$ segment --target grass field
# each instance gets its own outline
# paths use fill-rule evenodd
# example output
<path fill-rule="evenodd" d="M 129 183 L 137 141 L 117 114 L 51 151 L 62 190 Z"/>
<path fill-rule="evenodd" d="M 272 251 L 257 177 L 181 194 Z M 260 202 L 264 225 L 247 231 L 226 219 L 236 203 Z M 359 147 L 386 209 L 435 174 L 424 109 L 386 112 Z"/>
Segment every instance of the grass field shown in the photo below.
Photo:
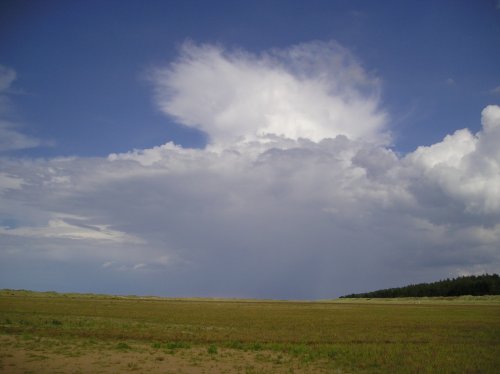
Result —
<path fill-rule="evenodd" d="M 497 373 L 500 367 L 500 297 L 464 297 L 458 298 L 342 300 L 315 302 L 285 302 L 281 301 L 172 299 L 45 293 L 5 290 L 0 292 L 0 372 L 11 373 L 42 372 L 148 372 L 251 373 L 264 372 L 403 373 Z"/>

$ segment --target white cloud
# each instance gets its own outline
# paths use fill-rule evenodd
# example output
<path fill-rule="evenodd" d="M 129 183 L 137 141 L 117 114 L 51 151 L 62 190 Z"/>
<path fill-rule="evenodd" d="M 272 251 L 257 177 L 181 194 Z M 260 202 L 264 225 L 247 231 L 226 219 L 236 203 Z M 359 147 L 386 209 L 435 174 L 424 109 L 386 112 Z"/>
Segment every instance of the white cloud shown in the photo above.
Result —
<path fill-rule="evenodd" d="M 0 94 L 7 92 L 11 85 L 15 80 L 16 78 L 16 73 L 13 69 L 0 65 Z"/>
<path fill-rule="evenodd" d="M 180 91 L 156 98 L 166 111 L 206 131 L 215 142 L 204 149 L 186 149 L 170 143 L 152 148 L 111 155 L 106 158 L 4 159 L 0 168 L 0 216 L 11 221 L 0 224 L 0 264 L 5 275 L 14 266 L 49 266 L 55 261 L 65 261 L 58 274 L 62 278 L 70 269 L 86 266 L 82 282 L 86 285 L 91 271 L 104 283 L 134 286 L 137 292 L 183 296 L 204 295 L 270 297 L 329 297 L 350 292 L 366 290 L 367 284 L 377 288 L 483 270 L 491 272 L 500 270 L 500 106 L 489 106 L 482 111 L 482 131 L 459 130 L 439 142 L 401 157 L 380 143 L 386 133 L 383 111 L 379 109 L 375 93 L 367 94 L 359 85 L 378 91 L 377 79 L 371 78 L 338 45 L 313 44 L 255 56 L 241 51 L 229 53 L 212 46 L 187 46 L 178 62 L 161 72 L 159 86 L 173 84 Z M 265 114 L 287 97 L 264 102 L 249 88 L 258 84 L 257 73 L 262 74 L 265 91 L 291 86 L 300 108 L 299 118 L 307 118 L 302 129 L 289 123 L 287 110 L 278 109 L 275 127 Z M 336 101 L 344 102 L 347 115 L 339 122 L 333 121 L 317 107 Z M 208 87 L 213 83 L 217 108 L 202 109 L 201 98 L 209 98 Z M 246 104 L 259 102 L 257 113 L 246 109 Z M 354 108 L 371 108 L 354 117 Z M 301 96 L 300 85 L 315 101 Z M 200 93 L 195 91 L 196 77 L 201 78 Z M 236 111 L 220 123 L 220 114 Z M 316 47 L 320 59 L 311 59 Z M 323 85 L 332 85 L 327 94 Z"/>
<path fill-rule="evenodd" d="M 490 93 L 493 94 L 500 94 L 500 86 L 498 86 L 490 90 Z"/>
<path fill-rule="evenodd" d="M 500 128 L 500 107 L 495 105 L 488 105 L 482 112 L 482 123 L 486 134 L 489 135 L 495 131 L 497 136 Z"/>
<path fill-rule="evenodd" d="M 0 227 L 0 235 L 9 235 L 25 237 L 46 238 L 63 238 L 81 240 L 96 240 L 101 241 L 143 243 L 141 239 L 135 237 L 116 230 L 110 229 L 108 225 L 104 225 L 90 224 L 86 223 L 87 219 L 81 217 L 63 214 L 55 214 L 53 218 L 49 220 L 46 226 L 32 227 L 28 226 L 13 228 Z"/>
<path fill-rule="evenodd" d="M 25 251 L 38 258 L 55 258 L 67 261 L 96 262 L 96 268 L 106 269 L 108 274 L 147 274 L 133 270 L 144 270 L 161 285 L 155 292 L 148 288 L 142 292 L 184 295 L 211 295 L 277 297 L 325 297 L 364 288 L 367 281 L 381 286 L 452 275 L 481 268 L 491 272 L 499 269 L 500 213 L 498 183 L 498 159 L 488 142 L 499 144 L 496 118 L 499 107 L 489 107 L 483 111 L 483 130 L 475 135 L 463 129 L 430 147 L 423 147 L 402 158 L 384 147 L 351 140 L 342 136 L 317 142 L 276 138 L 267 143 L 256 142 L 238 143 L 226 148 L 186 149 L 170 144 L 147 150 L 112 155 L 107 159 L 64 159 L 24 162 L 8 169 L 9 177 L 23 180 L 3 197 L 18 205 L 3 208 L 3 216 L 9 216 L 26 204 L 40 213 L 37 224 L 22 224 L 23 219 L 32 219 L 32 210 L 18 218 L 18 227 L 0 231 L 1 246 L 11 251 L 2 260 L 11 261 Z M 353 281 L 352 272 L 362 275 Z"/>
<path fill-rule="evenodd" d="M 12 176 L 6 173 L 0 173 L 0 193 L 4 191 L 5 190 L 13 189 L 17 189 L 21 188 L 22 183 L 22 179 L 16 177 L 12 177 Z"/>
<path fill-rule="evenodd" d="M 16 74 L 15 70 L 0 65 L 0 152 L 3 152 L 16 150 L 36 147 L 42 145 L 42 141 L 24 134 L 20 131 L 21 126 L 18 124 L 11 121 L 7 120 L 7 116 L 12 110 L 12 104 L 8 96 L 12 84 L 16 78 Z"/>
<path fill-rule="evenodd" d="M 447 135 L 443 141 L 428 147 L 422 146 L 408 156 L 415 164 L 419 164 L 426 168 L 431 168 L 442 165 L 456 167 L 460 164 L 464 156 L 465 155 L 469 154 L 475 150 L 477 139 L 466 129 L 456 131 L 453 135 Z"/>
<path fill-rule="evenodd" d="M 40 140 L 26 135 L 19 131 L 19 126 L 13 123 L 5 121 L 0 120 L 0 152 L 16 150 L 36 147 L 42 144 Z"/>
<path fill-rule="evenodd" d="M 491 105 L 485 108 L 482 113 L 483 130 L 474 136 L 467 129 L 456 131 L 453 135 L 449 135 L 441 142 L 429 147 L 420 147 L 414 152 L 406 157 L 406 161 L 410 162 L 412 166 L 416 166 L 420 173 L 419 175 L 430 183 L 437 185 L 446 195 L 454 198 L 470 212 L 500 214 L 500 107 Z"/>
<path fill-rule="evenodd" d="M 452 78 L 447 78 L 445 82 L 447 85 L 452 86 L 456 84 L 455 80 Z"/>
<path fill-rule="evenodd" d="M 165 69 L 158 69 L 153 76 L 156 87 L 157 102 L 162 111 L 176 118 L 182 123 L 205 131 L 213 143 L 229 144 L 238 139 L 254 140 L 270 134 L 293 139 L 306 138 L 315 141 L 343 134 L 352 139 L 360 139 L 387 143 L 389 137 L 386 127 L 387 115 L 379 106 L 379 81 L 368 74 L 347 50 L 334 42 L 326 43 L 317 42 L 298 45 L 285 50 L 274 50 L 256 56 L 241 50 L 229 51 L 218 46 L 185 43 L 178 60 Z"/>

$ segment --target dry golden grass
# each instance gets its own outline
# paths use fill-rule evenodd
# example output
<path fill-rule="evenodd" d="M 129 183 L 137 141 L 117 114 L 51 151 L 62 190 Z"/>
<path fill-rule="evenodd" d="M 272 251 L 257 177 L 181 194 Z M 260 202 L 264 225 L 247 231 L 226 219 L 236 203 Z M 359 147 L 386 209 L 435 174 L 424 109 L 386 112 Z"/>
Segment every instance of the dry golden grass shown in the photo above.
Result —
<path fill-rule="evenodd" d="M 498 297 L 482 298 L 379 300 L 364 300 L 333 302 L 298 302 L 199 300 L 123 297 L 109 297 L 101 295 L 66 295 L 3 291 L 0 295 L 0 333 L 7 339 L 16 339 L 9 347 L 25 354 L 42 347 L 38 359 L 34 355 L 33 362 L 44 360 L 43 356 L 79 352 L 80 357 L 98 352 L 112 352 L 117 356 L 135 353 L 137 362 L 126 369 L 138 372 L 154 372 L 151 365 L 172 364 L 172 357 L 184 357 L 187 363 L 197 357 L 196 367 L 208 371 L 211 365 L 227 372 L 245 372 L 310 371 L 428 373 L 442 372 L 473 373 L 496 373 L 500 364 L 500 305 Z M 164 357 L 163 361 L 139 364 L 140 355 Z M 0 362 L 5 370 L 10 358 L 2 356 Z"/>

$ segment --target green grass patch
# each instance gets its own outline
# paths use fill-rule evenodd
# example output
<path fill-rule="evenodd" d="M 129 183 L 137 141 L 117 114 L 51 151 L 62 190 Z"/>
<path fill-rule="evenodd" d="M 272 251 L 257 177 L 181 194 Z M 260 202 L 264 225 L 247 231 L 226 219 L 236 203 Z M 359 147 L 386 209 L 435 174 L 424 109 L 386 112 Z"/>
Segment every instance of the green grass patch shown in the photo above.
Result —
<path fill-rule="evenodd" d="M 213 355 L 218 353 L 218 350 L 216 345 L 212 344 L 208 346 L 207 350 L 208 354 L 209 354 Z"/>
<path fill-rule="evenodd" d="M 116 344 L 115 348 L 119 350 L 130 350 L 131 348 L 127 343 L 123 342 L 118 342 L 120 343 Z"/>

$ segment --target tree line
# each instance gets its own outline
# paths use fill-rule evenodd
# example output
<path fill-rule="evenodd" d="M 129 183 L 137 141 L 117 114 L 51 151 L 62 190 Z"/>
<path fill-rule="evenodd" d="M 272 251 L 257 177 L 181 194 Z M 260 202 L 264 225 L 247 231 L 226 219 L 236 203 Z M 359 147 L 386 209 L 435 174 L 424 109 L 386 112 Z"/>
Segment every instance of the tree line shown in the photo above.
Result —
<path fill-rule="evenodd" d="M 463 276 L 451 279 L 447 279 L 429 283 L 412 284 L 403 287 L 384 289 L 371 292 L 346 295 L 340 298 L 385 298 L 408 297 L 423 297 L 446 296 L 452 296 L 471 295 L 475 296 L 488 295 L 500 295 L 500 278 L 498 274 L 486 274 L 480 275 Z"/>

